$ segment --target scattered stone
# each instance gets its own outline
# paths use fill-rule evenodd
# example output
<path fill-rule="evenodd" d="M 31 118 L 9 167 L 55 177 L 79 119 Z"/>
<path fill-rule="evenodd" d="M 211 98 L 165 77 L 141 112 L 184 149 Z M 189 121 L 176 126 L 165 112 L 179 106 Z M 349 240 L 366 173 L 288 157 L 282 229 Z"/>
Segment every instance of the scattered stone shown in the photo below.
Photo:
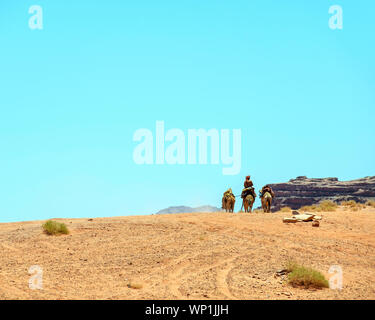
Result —
<path fill-rule="evenodd" d="M 283 218 L 283 223 L 296 223 L 297 221 L 298 220 L 294 217 L 290 218 L 287 217 Z"/>
<path fill-rule="evenodd" d="M 87 220 L 89 221 L 93 221 L 93 219 L 91 218 L 89 219 Z"/>
<path fill-rule="evenodd" d="M 304 222 L 313 221 L 315 216 L 316 215 L 307 213 L 303 214 L 298 213 L 298 211 L 293 211 L 294 216 L 292 217 L 287 217 L 283 218 L 283 222 L 286 223 Z M 297 213 L 299 214 L 296 214 Z"/>
<path fill-rule="evenodd" d="M 277 270 L 276 274 L 279 276 L 284 275 L 288 273 L 288 270 L 286 269 L 281 269 Z"/>
<path fill-rule="evenodd" d="M 315 215 L 311 214 L 298 214 L 300 215 L 296 216 L 296 218 L 299 222 L 300 221 L 306 222 L 311 221 L 313 220 Z"/>
<path fill-rule="evenodd" d="M 312 226 L 315 227 L 319 227 L 319 221 L 317 220 L 315 221 L 313 221 Z"/>
<path fill-rule="evenodd" d="M 292 213 L 294 215 L 299 215 L 300 214 L 297 210 L 293 210 Z"/>

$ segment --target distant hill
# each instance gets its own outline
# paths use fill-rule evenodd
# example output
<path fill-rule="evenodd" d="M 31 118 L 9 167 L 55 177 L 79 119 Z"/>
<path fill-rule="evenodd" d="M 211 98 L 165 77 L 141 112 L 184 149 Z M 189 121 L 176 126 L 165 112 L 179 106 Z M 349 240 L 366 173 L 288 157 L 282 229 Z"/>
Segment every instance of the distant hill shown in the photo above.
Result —
<path fill-rule="evenodd" d="M 182 213 L 201 212 L 216 212 L 221 211 L 221 209 L 213 206 L 208 205 L 204 205 L 204 206 L 197 207 L 195 208 L 187 206 L 172 206 L 165 209 L 163 209 L 157 212 L 156 214 L 165 214 Z"/>

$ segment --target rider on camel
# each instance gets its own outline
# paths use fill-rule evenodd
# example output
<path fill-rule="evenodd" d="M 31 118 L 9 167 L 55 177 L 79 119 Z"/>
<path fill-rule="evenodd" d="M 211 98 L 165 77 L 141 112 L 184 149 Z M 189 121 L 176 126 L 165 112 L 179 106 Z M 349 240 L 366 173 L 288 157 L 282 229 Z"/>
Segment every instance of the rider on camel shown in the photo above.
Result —
<path fill-rule="evenodd" d="M 247 198 L 245 197 L 250 194 L 254 197 L 255 200 L 256 195 L 254 189 L 252 180 L 250 180 L 250 175 L 247 175 L 244 182 L 244 189 L 242 191 L 241 197 L 243 198 Z"/>
<path fill-rule="evenodd" d="M 272 189 L 269 185 L 265 185 L 260 191 L 260 197 L 264 197 L 262 196 L 267 192 L 269 192 L 273 199 L 275 196 L 275 195 Z"/>
<path fill-rule="evenodd" d="M 222 200 L 222 209 L 224 209 L 224 204 L 227 199 L 231 197 L 235 197 L 233 193 L 231 188 L 229 188 L 226 192 L 225 190 Z"/>

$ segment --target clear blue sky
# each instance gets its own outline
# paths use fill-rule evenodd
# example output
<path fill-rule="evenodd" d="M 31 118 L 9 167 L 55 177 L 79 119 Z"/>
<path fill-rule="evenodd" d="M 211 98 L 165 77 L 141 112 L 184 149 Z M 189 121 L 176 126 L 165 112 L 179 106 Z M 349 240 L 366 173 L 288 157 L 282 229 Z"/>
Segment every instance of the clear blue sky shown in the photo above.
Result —
<path fill-rule="evenodd" d="M 374 175 L 375 151 L 375 2 L 371 0 L 350 1 L 342 0 L 290 1 L 248 0 L 92 1 L 54 0 L 47 1 L 1 0 L 0 8 L 0 222 L 67 217 L 89 217 L 149 214 L 171 205 L 221 205 L 221 194 L 230 186 L 236 194 L 241 192 L 244 176 L 250 173 L 257 190 L 266 183 L 284 182 L 301 174 L 310 177 L 334 176 L 344 180 Z M 164 120 L 166 128 L 242 129 L 242 170 L 237 176 L 223 176 L 220 165 L 136 165 L 132 158 L 134 147 L 133 134 L 139 127 L 154 130 L 156 120 Z M 333 30 L 328 27 L 329 5 L 340 4 L 343 9 L 343 30 Z M 31 30 L 28 25 L 30 6 L 35 4 L 43 7 L 43 30 Z"/>

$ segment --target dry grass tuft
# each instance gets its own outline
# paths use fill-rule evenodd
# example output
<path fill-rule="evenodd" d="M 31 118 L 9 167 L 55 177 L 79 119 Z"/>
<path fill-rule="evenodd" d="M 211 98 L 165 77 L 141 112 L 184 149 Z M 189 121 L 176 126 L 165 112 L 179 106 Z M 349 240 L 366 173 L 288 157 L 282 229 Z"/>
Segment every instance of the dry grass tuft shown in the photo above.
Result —
<path fill-rule="evenodd" d="M 283 212 L 289 212 L 293 210 L 289 207 L 287 206 L 285 207 L 283 207 L 278 211 Z"/>
<path fill-rule="evenodd" d="M 346 209 L 348 209 L 352 211 L 357 211 L 361 209 L 366 207 L 366 205 L 359 203 L 353 200 L 349 200 L 351 201 L 342 201 L 340 204 Z"/>
<path fill-rule="evenodd" d="M 324 200 L 317 204 L 318 205 L 304 206 L 302 207 L 298 210 L 305 212 L 332 212 L 337 210 L 335 209 L 339 206 L 336 203 L 330 200 Z"/>
<path fill-rule="evenodd" d="M 357 202 L 353 200 L 349 200 L 351 201 L 342 201 L 340 204 L 340 205 L 345 206 L 356 206 L 357 204 Z"/>
<path fill-rule="evenodd" d="M 329 284 L 327 280 L 322 273 L 312 268 L 303 266 L 298 264 L 294 262 L 288 262 L 287 268 L 286 268 L 289 273 L 288 277 L 288 281 L 291 285 L 295 286 L 299 286 L 307 288 L 328 288 Z"/>
<path fill-rule="evenodd" d="M 67 227 L 64 223 L 60 223 L 52 220 L 49 220 L 42 225 L 42 226 L 44 233 L 48 234 L 49 235 L 68 234 L 69 234 L 69 231 Z"/>
<path fill-rule="evenodd" d="M 326 212 L 329 211 L 335 211 L 338 205 L 334 202 L 330 200 L 325 200 L 321 202 L 320 202 L 319 206 L 321 209 L 321 210 Z"/>
<path fill-rule="evenodd" d="M 314 205 L 309 205 L 311 206 L 304 206 L 299 209 L 299 211 L 306 212 L 316 212 L 321 211 L 317 209 L 319 209 L 318 206 Z"/>

